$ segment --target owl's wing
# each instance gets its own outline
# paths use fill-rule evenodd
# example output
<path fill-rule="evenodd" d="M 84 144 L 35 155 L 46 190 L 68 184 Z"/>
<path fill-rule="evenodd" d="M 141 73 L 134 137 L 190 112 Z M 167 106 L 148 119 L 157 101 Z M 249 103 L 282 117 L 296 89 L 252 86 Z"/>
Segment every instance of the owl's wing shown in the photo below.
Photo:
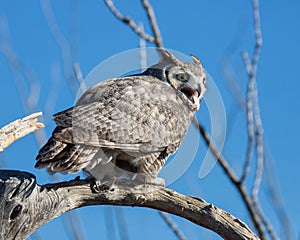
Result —
<path fill-rule="evenodd" d="M 193 113 L 186 107 L 178 96 L 175 90 L 165 83 L 151 76 L 137 76 L 133 78 L 123 78 L 110 80 L 101 83 L 95 86 L 85 93 L 79 100 L 75 107 L 69 109 L 54 115 L 54 119 L 57 125 L 63 127 L 62 130 L 54 134 L 55 138 L 63 142 L 125 150 L 135 152 L 154 152 L 161 151 L 168 147 L 174 146 L 175 149 L 180 143 L 182 138 L 186 131 Z"/>

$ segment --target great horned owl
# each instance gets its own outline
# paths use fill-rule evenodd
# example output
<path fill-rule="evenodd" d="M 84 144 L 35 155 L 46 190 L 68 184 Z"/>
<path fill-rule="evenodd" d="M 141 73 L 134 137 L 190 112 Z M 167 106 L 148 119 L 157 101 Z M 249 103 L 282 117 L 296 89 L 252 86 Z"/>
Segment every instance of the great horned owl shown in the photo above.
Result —
<path fill-rule="evenodd" d="M 98 83 L 83 94 L 74 107 L 58 113 L 54 115 L 54 120 L 57 126 L 46 144 L 40 149 L 35 167 L 40 168 L 47 167 L 50 172 L 73 173 L 83 170 L 96 179 L 103 181 L 107 179 L 126 177 L 140 182 L 160 185 L 164 185 L 164 180 L 156 177 L 170 155 L 177 151 L 195 113 L 199 108 L 201 99 L 206 89 L 205 82 L 207 78 L 202 65 L 196 57 L 192 56 L 194 64 L 180 61 L 171 53 L 162 49 L 158 49 L 161 58 L 158 64 L 152 66 L 142 73 L 125 77 L 111 79 Z"/>

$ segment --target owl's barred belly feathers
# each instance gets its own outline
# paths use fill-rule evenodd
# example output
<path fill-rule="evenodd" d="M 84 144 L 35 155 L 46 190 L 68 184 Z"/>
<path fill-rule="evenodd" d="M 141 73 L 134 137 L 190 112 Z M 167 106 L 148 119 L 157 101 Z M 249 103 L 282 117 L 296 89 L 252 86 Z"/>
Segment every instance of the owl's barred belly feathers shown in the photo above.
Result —
<path fill-rule="evenodd" d="M 54 115 L 54 120 L 57 126 L 48 142 L 42 147 L 37 157 L 36 168 L 47 167 L 50 172 L 74 173 L 83 170 L 90 174 L 98 180 L 125 177 L 149 183 L 159 184 L 163 181 L 157 181 L 156 176 L 170 155 L 177 150 L 187 130 L 195 111 L 199 108 L 199 102 L 205 90 L 205 74 L 201 65 L 182 62 L 177 59 L 167 51 L 160 49 L 161 60 L 157 65 L 151 66 L 165 71 L 165 79 L 160 79 L 154 75 L 149 75 L 151 67 L 142 74 L 119 78 L 111 79 L 100 83 L 91 88 L 80 98 L 75 106 Z M 190 75 L 186 81 L 176 80 L 176 68 L 178 72 L 184 71 Z M 179 89 L 189 88 L 189 96 Z M 171 62 L 175 67 L 170 66 Z"/>

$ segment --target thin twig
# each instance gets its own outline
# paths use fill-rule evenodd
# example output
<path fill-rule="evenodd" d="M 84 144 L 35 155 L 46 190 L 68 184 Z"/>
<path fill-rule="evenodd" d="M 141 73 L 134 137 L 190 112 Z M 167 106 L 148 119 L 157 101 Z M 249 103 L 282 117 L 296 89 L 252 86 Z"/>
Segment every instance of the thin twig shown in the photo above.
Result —
<path fill-rule="evenodd" d="M 254 184 L 252 190 L 252 198 L 257 200 L 260 187 L 262 179 L 264 162 L 264 156 L 263 137 L 263 127 L 259 111 L 259 108 L 258 104 L 254 104 L 254 118 L 256 125 L 256 132 L 255 134 L 256 138 L 257 166 L 255 179 Z"/>
<path fill-rule="evenodd" d="M 254 110 L 254 119 L 256 127 L 256 132 L 255 134 L 256 138 L 257 164 L 256 175 L 252 191 L 252 198 L 256 200 L 257 200 L 260 187 L 262 179 L 264 160 L 264 154 L 263 133 L 263 126 L 260 114 L 260 111 L 258 102 L 258 98 L 257 87 L 255 87 L 254 96 Z"/>
<path fill-rule="evenodd" d="M 128 240 L 129 238 L 127 226 L 125 216 L 124 218 L 124 213 L 122 208 L 116 208 L 113 210 L 115 210 L 117 225 L 118 226 L 117 228 L 119 232 L 120 238 L 122 240 Z"/>
<path fill-rule="evenodd" d="M 73 68 L 75 76 L 77 80 L 80 85 L 83 84 L 84 81 L 80 66 L 78 62 L 74 62 L 76 63 L 73 63 Z"/>
<path fill-rule="evenodd" d="M 236 80 L 236 76 L 235 76 L 233 71 L 231 68 L 226 55 L 224 55 L 221 60 L 221 63 L 224 77 L 228 87 L 232 95 L 233 95 L 237 105 L 239 108 L 240 109 L 244 111 L 245 101 L 244 102 L 244 97 L 240 88 L 237 84 Z"/>
<path fill-rule="evenodd" d="M 107 231 L 106 230 L 107 238 L 105 238 L 111 240 L 115 240 L 117 239 L 116 230 L 117 232 L 116 225 L 114 219 L 114 210 L 112 206 L 106 206 L 104 210 L 104 218 Z"/>
<path fill-rule="evenodd" d="M 146 43 L 145 39 L 144 39 L 140 37 L 139 41 L 140 51 L 140 60 L 141 70 L 144 71 L 146 69 L 147 65 L 147 56 L 146 47 Z M 141 30 L 142 31 L 144 31 L 143 23 L 141 23 L 140 22 L 139 27 Z"/>
<path fill-rule="evenodd" d="M 262 39 L 260 23 L 259 2 L 258 0 L 252 0 L 253 8 L 254 21 L 255 31 L 255 36 L 256 40 L 255 49 L 252 58 L 252 76 L 254 80 L 253 105 L 254 104 L 253 110 L 254 112 L 254 119 L 256 127 L 256 132 L 257 158 L 257 167 L 256 176 L 254 184 L 252 191 L 252 198 L 256 200 L 258 195 L 259 190 L 262 178 L 263 168 L 264 157 L 263 140 L 263 126 L 260 114 L 260 110 L 258 100 L 258 95 L 256 83 L 256 78 L 257 64 L 259 59 L 259 55 L 262 44 Z"/>
<path fill-rule="evenodd" d="M 270 200 L 273 204 L 274 206 L 274 210 L 277 215 L 279 221 L 284 233 L 285 237 L 286 240 L 288 240 L 292 239 L 292 235 L 291 233 L 292 231 L 290 221 L 288 216 L 284 208 L 280 194 L 276 176 L 277 176 L 276 172 L 274 170 L 273 162 L 271 158 L 266 156 L 265 161 L 265 171 L 266 187 L 269 194 Z"/>
<path fill-rule="evenodd" d="M 0 20 L 0 32 L 1 36 L 0 49 L 4 55 L 7 61 L 12 74 L 13 78 L 15 84 L 22 103 L 26 113 L 34 112 L 38 111 L 37 104 L 39 100 L 40 92 L 40 82 L 36 78 L 35 73 L 27 66 L 20 61 L 17 56 L 11 45 L 9 25 L 6 17 L 1 15 Z M 29 85 L 29 93 L 25 90 Z"/>
<path fill-rule="evenodd" d="M 241 45 L 243 41 L 246 31 L 245 25 L 243 21 L 241 21 L 238 26 L 237 32 L 232 40 L 228 45 L 225 50 L 223 56 L 221 57 L 221 61 L 222 69 L 225 81 L 230 91 L 234 98 L 236 103 L 240 110 L 244 111 L 245 110 L 245 106 L 244 95 L 241 90 L 236 81 L 237 77 L 231 66 L 230 61 L 231 56 L 233 56 Z"/>
<path fill-rule="evenodd" d="M 227 46 L 221 59 L 222 70 L 224 77 L 225 82 L 228 87 L 228 89 L 235 100 L 234 104 L 230 108 L 227 114 L 227 122 L 226 139 L 228 139 L 232 133 L 233 127 L 236 117 L 240 110 L 245 111 L 245 106 L 244 95 L 241 90 L 236 81 L 237 77 L 231 66 L 230 61 L 231 56 L 236 52 L 242 41 L 242 38 L 245 32 L 245 28 L 243 22 L 240 22 L 238 30 L 231 42 Z"/>
<path fill-rule="evenodd" d="M 76 94 L 78 89 L 77 85 L 77 81 L 75 81 L 72 70 L 72 57 L 70 48 L 69 44 L 67 40 L 61 31 L 58 25 L 53 12 L 52 10 L 51 3 L 47 0 L 42 0 L 41 2 L 40 0 L 43 15 L 47 23 L 51 33 L 61 50 L 61 52 L 63 63 L 64 74 L 68 81 L 71 88 L 72 92 L 74 95 Z"/>
<path fill-rule="evenodd" d="M 257 199 L 262 177 L 263 169 L 264 152 L 263 151 L 263 129 L 262 122 L 260 114 L 256 81 L 257 64 L 258 64 L 260 50 L 262 45 L 262 40 L 259 15 L 258 0 L 253 0 L 253 11 L 255 31 L 255 36 L 256 40 L 254 52 L 252 56 L 252 61 L 250 65 L 250 63 L 248 54 L 245 51 L 242 55 L 246 69 L 249 75 L 248 89 L 249 97 L 249 102 L 247 94 L 247 106 L 249 104 L 252 109 L 247 109 L 247 114 L 252 115 L 251 119 L 252 123 L 248 121 L 248 124 L 252 125 L 247 129 L 252 128 L 252 139 L 254 131 L 253 127 L 253 119 L 254 119 L 256 129 L 255 132 L 256 145 L 257 159 L 257 163 L 256 174 L 254 183 L 252 191 L 252 198 Z M 249 143 L 250 141 L 250 135 L 249 137 Z"/>
<path fill-rule="evenodd" d="M 245 180 L 249 170 L 252 152 L 252 149 L 254 141 L 254 125 L 253 108 L 253 104 L 254 82 L 254 78 L 252 77 L 251 76 L 248 82 L 246 97 L 246 113 L 248 138 L 248 142 L 245 163 L 240 181 L 242 184 L 244 180 Z M 247 70 L 248 69 L 252 69 L 250 68 L 252 67 L 247 64 L 246 65 Z M 243 56 L 245 55 L 244 53 Z"/>
<path fill-rule="evenodd" d="M 174 233 L 179 240 L 185 240 L 187 239 L 180 230 L 177 226 L 165 212 L 159 211 L 160 216 L 161 216 L 168 225 L 170 228 Z"/>
<path fill-rule="evenodd" d="M 143 6 L 146 12 L 147 12 L 147 16 L 154 36 L 154 41 L 156 45 L 156 47 L 160 48 L 163 47 L 162 40 L 158 25 L 156 19 L 155 14 L 153 10 L 151 5 L 149 4 L 148 0 L 141 0 Z"/>
<path fill-rule="evenodd" d="M 116 18 L 128 25 L 137 35 L 149 42 L 154 43 L 155 43 L 155 38 L 142 31 L 141 30 L 135 22 L 128 16 L 123 16 L 116 8 L 111 0 L 105 0 L 105 2 L 107 6 Z"/>
<path fill-rule="evenodd" d="M 57 60 L 56 62 L 51 63 L 50 70 L 51 83 L 50 87 L 47 88 L 48 92 L 48 93 L 44 107 L 44 117 L 45 123 L 50 120 L 51 120 L 58 97 L 59 91 L 58 91 L 61 78 L 60 70 L 60 66 Z"/>
<path fill-rule="evenodd" d="M 257 68 L 259 57 L 260 50 L 262 45 L 262 39 L 260 23 L 259 3 L 258 0 L 252 0 L 255 34 L 255 39 L 256 39 L 254 52 L 253 52 L 251 64 L 248 55 L 245 51 L 242 56 L 244 60 L 245 66 L 249 76 L 248 88 L 249 92 L 249 99 L 247 98 L 247 105 L 248 101 L 251 102 L 250 107 L 253 109 L 247 109 L 247 114 L 251 114 L 251 122 L 247 124 L 251 124 L 250 128 L 252 136 L 252 140 L 249 136 L 249 142 L 252 141 L 253 142 L 254 124 L 255 124 L 255 138 L 256 146 L 257 164 L 254 183 L 251 193 L 251 199 L 256 212 L 264 225 L 268 233 L 273 240 L 277 240 L 278 238 L 275 233 L 271 225 L 266 218 L 263 213 L 260 207 L 258 199 L 258 195 L 262 179 L 264 160 L 263 135 L 263 126 L 260 114 L 258 99 L 258 93 L 256 83 L 256 76 Z M 253 125 L 253 118 L 255 120 Z"/>
<path fill-rule="evenodd" d="M 76 79 L 81 88 L 82 86 L 84 81 L 80 66 L 78 59 L 78 42 L 77 35 L 78 15 L 78 0 L 73 0 L 72 3 L 71 7 L 70 24 L 70 48 L 70 52 L 73 64 L 73 71 Z M 87 89 L 82 89 L 85 90 Z"/>
<path fill-rule="evenodd" d="M 262 209 L 261 208 L 258 203 L 259 202 L 254 201 L 253 204 L 256 210 L 256 211 L 265 227 L 267 231 L 271 238 L 271 239 L 275 240 L 279 240 L 279 239 L 275 233 L 275 232 L 272 226 L 269 222 L 267 218 L 265 216 Z"/>
<path fill-rule="evenodd" d="M 78 54 L 79 50 L 78 49 L 78 23 L 79 17 L 78 13 L 79 9 L 79 0 L 73 0 L 71 1 L 70 20 L 70 31 L 69 44 L 72 61 L 73 62 L 78 62 Z"/>
<path fill-rule="evenodd" d="M 256 134 L 257 156 L 257 162 L 258 160 L 257 167 L 256 176 L 252 192 L 252 197 L 256 200 L 258 194 L 261 181 L 262 177 L 263 167 L 264 154 L 263 147 L 263 127 L 260 112 L 258 100 L 258 96 L 256 82 L 256 78 L 257 66 L 259 58 L 259 55 L 262 44 L 262 39 L 260 23 L 259 3 L 258 0 L 252 0 L 255 31 L 255 39 L 256 37 L 255 49 L 252 57 L 252 61 L 251 70 L 248 74 L 250 79 L 252 78 L 253 84 L 253 111 L 254 119 L 256 127 Z"/>
<path fill-rule="evenodd" d="M 70 211 L 68 212 L 67 212 L 62 216 L 64 221 L 64 225 L 66 226 L 66 230 L 69 237 L 73 240 L 82 240 L 87 239 L 85 235 L 86 235 L 82 224 L 80 216 L 79 216 L 77 211 Z"/>
<path fill-rule="evenodd" d="M 201 124 L 194 118 L 193 120 L 193 124 L 197 127 L 207 146 L 210 150 L 219 163 L 226 174 L 230 179 L 232 183 L 236 184 L 240 184 L 236 175 L 230 167 L 227 160 L 221 155 L 217 149 L 210 140 L 210 136 L 209 135 Z"/>
<path fill-rule="evenodd" d="M 255 137 L 254 122 L 254 105 L 253 101 L 256 101 L 256 105 L 258 106 L 257 99 L 257 90 L 255 80 L 254 82 L 252 78 L 248 83 L 247 96 L 246 106 L 246 110 L 248 133 L 248 144 L 247 148 L 246 159 L 242 175 L 240 179 L 241 184 L 243 183 L 246 177 L 249 170 L 251 156 Z M 259 54 L 259 48 L 261 47 L 262 41 L 259 19 L 258 6 L 257 1 L 253 6 L 255 31 L 256 41 L 254 61 L 253 61 L 257 66 Z M 261 219 L 272 239 L 277 239 L 276 235 L 272 228 L 271 224 L 267 220 L 259 206 L 257 199 L 253 203 L 257 213 Z M 225 75 L 231 82 L 230 87 L 235 86 L 232 90 L 236 99 L 238 103 L 242 103 L 241 99 L 242 100 L 240 92 L 241 92 L 234 84 L 232 80 L 232 75 L 229 68 L 225 61 L 223 61 L 224 71 Z M 243 58 L 245 65 L 245 67 L 249 75 L 252 70 L 252 65 L 250 62 L 247 52 L 243 52 Z M 262 168 L 261 164 L 258 168 L 260 173 L 260 178 L 261 180 Z M 282 220 L 283 226 L 288 221 Z M 285 220 L 287 220 L 287 216 L 283 213 Z M 262 152 L 260 152 L 260 156 L 264 156 Z M 258 161 L 262 164 L 264 161 Z M 289 236 L 288 232 L 285 236 Z M 290 231 L 285 230 L 285 233 Z M 256 72 L 251 73 L 255 75 Z M 256 107 L 256 113 L 258 112 Z M 239 105 L 243 107 L 243 105 Z M 255 66 L 255 72 L 256 68 Z M 289 239 L 289 237 L 286 238 Z"/>

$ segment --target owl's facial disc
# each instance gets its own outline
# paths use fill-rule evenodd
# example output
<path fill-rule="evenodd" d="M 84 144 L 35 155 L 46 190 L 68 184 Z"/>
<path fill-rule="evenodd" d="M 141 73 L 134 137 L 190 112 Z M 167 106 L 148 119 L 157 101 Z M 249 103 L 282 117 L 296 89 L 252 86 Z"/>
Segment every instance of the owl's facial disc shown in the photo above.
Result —
<path fill-rule="evenodd" d="M 190 87 L 189 81 L 193 81 L 194 77 L 193 76 L 182 69 L 179 69 L 174 73 L 172 77 L 176 80 L 177 88 L 177 89 L 185 95 L 192 103 L 193 104 L 197 104 L 198 101 L 199 103 L 199 99 L 200 93 L 191 86 Z"/>
<path fill-rule="evenodd" d="M 190 87 L 186 85 L 184 85 L 179 88 L 179 90 L 194 104 L 196 104 L 199 100 L 200 93 L 197 90 L 193 89 Z"/>
<path fill-rule="evenodd" d="M 202 98 L 205 88 L 203 81 L 203 77 L 205 77 L 204 73 L 200 71 L 198 65 L 187 63 L 181 63 L 179 66 L 175 65 L 167 65 L 164 71 L 165 81 L 169 83 L 176 91 L 180 92 L 181 97 L 184 97 L 187 104 L 194 111 L 198 110 L 200 103 L 200 99 Z"/>

